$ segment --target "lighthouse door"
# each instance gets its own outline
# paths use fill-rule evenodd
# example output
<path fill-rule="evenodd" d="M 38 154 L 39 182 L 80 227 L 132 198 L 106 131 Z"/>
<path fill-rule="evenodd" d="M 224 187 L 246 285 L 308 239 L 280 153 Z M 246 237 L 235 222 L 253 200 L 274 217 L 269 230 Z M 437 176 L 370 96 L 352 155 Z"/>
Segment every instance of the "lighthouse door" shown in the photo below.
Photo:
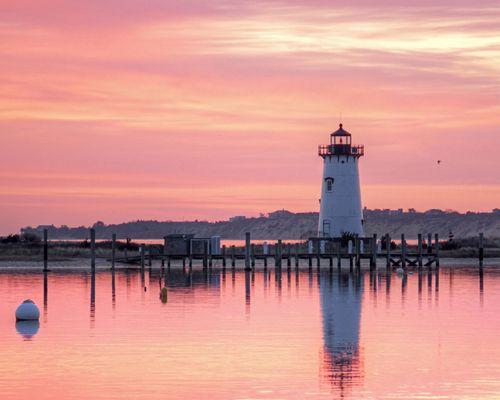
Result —
<path fill-rule="evenodd" d="M 323 220 L 323 236 L 330 236 L 330 233 L 331 225 L 329 220 Z"/>

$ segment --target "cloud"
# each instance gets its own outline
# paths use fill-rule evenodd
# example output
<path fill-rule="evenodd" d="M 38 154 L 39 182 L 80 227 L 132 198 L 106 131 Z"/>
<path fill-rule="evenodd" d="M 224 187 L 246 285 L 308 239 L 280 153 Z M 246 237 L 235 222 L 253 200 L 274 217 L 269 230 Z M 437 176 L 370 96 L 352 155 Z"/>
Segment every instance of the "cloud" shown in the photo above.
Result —
<path fill-rule="evenodd" d="M 430 186 L 445 182 L 451 188 L 473 184 L 500 185 L 495 173 L 499 166 L 492 148 L 498 147 L 500 76 L 500 8 L 493 3 L 382 1 L 375 6 L 369 1 L 178 2 L 152 1 L 63 2 L 42 0 L 38 2 L 1 2 L 0 45 L 0 168 L 11 175 L 0 175 L 0 200 L 9 207 L 17 201 L 29 199 L 29 206 L 63 204 L 93 195 L 104 215 L 118 215 L 113 204 L 121 196 L 127 199 L 122 209 L 138 211 L 139 201 L 157 211 L 160 203 L 176 209 L 175 215 L 194 213 L 225 215 L 223 209 L 249 213 L 294 205 L 298 211 L 317 207 L 317 187 L 321 164 L 315 151 L 342 118 L 357 142 L 367 145 L 362 167 L 364 185 L 381 188 L 384 184 Z M 450 189 L 450 207 L 481 208 L 487 202 L 468 191 L 456 198 L 457 189 Z M 400 191 L 402 206 L 433 207 L 425 190 L 413 191 L 414 201 Z M 393 201 L 380 190 L 367 191 L 370 206 Z M 42 187 L 51 188 L 50 201 L 42 200 Z M 176 190 L 196 196 L 191 205 Z M 434 167 L 437 158 L 445 160 L 438 174 Z M 128 195 L 139 187 L 147 196 Z M 224 190 L 239 195 L 222 199 Z M 488 201 L 500 201 L 494 189 Z M 60 219 L 71 218 L 65 210 Z M 164 187 L 176 196 L 165 195 Z M 284 190 L 278 196 L 273 188 Z"/>

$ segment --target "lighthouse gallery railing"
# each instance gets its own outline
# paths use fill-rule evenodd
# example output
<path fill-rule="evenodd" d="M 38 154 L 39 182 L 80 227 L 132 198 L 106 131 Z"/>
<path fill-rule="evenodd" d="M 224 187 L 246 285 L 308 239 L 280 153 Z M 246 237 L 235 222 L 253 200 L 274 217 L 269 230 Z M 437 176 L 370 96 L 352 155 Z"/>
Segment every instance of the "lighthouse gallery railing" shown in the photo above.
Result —
<path fill-rule="evenodd" d="M 356 146 L 346 145 L 320 145 L 318 148 L 318 155 L 323 156 L 344 155 L 355 156 L 359 157 L 364 155 L 364 146 L 360 145 Z"/>

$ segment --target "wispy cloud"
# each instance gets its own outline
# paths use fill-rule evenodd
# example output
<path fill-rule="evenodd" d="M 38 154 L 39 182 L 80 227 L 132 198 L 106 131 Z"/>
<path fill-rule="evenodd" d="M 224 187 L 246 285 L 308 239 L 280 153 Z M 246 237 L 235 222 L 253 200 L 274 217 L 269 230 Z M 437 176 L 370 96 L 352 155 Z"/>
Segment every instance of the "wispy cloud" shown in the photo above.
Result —
<path fill-rule="evenodd" d="M 499 145 L 500 101 L 500 7 L 494 2 L 432 1 L 357 1 L 234 1 L 194 2 L 137 1 L 74 2 L 42 1 L 1 2 L 0 78 L 0 168 L 12 175 L 0 174 L 1 202 L 12 205 L 12 195 L 28 198 L 33 208 L 43 185 L 53 188 L 51 200 L 64 204 L 64 193 L 92 194 L 100 198 L 100 208 L 112 218 L 127 218 L 127 205 L 117 214 L 107 191 L 118 197 L 126 185 L 116 180 L 120 173 L 130 178 L 130 191 L 143 187 L 144 214 L 150 206 L 159 217 L 201 213 L 209 218 L 211 209 L 222 215 L 222 208 L 252 213 L 278 205 L 303 210 L 317 208 L 317 179 L 321 166 L 315 152 L 342 116 L 358 142 L 367 144 L 367 154 L 363 163 L 363 182 L 372 188 L 366 196 L 368 206 L 382 206 L 391 200 L 382 194 L 384 185 L 462 185 L 479 184 L 490 186 L 500 185 L 497 176 L 498 162 L 492 149 Z M 451 188 L 449 207 L 482 209 L 500 201 L 498 191 L 492 190 L 487 201 L 467 190 L 458 201 Z M 171 193 L 197 187 L 206 207 L 163 196 L 163 182 Z M 401 194 L 401 206 L 433 207 L 425 189 L 408 198 Z M 207 189 L 210 185 L 242 196 L 222 202 L 220 195 Z M 21 223 L 7 211 L 0 211 L 13 228 Z M 280 197 L 268 194 L 281 184 L 286 194 Z M 88 174 L 101 174 L 95 183 L 86 181 Z M 444 158 L 443 168 L 436 172 L 434 162 Z M 152 191 L 137 182 L 151 182 Z M 55 179 L 53 174 L 65 174 L 66 178 Z M 123 193 L 130 205 L 136 201 Z"/>

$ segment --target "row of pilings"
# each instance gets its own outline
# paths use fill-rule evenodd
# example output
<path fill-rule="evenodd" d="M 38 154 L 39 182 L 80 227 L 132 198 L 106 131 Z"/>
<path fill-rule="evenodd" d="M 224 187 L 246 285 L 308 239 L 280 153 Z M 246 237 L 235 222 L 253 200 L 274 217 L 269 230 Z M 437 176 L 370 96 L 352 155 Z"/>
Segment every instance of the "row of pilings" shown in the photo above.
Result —
<path fill-rule="evenodd" d="M 319 237 L 310 239 L 305 243 L 285 243 L 278 239 L 274 245 L 252 243 L 250 231 L 245 234 L 245 247 L 240 247 L 223 245 L 221 249 L 210 249 L 206 242 L 202 254 L 176 255 L 169 255 L 167 251 L 167 240 L 165 236 L 161 252 L 153 253 L 152 245 L 140 244 L 139 249 L 139 255 L 129 256 L 126 249 L 123 257 L 117 257 L 117 235 L 113 233 L 111 239 L 111 256 L 108 260 L 111 265 L 111 269 L 115 269 L 117 263 L 134 264 L 144 268 L 147 262 L 151 267 L 153 260 L 161 260 L 161 267 L 179 264 L 192 268 L 194 262 L 200 260 L 204 268 L 211 267 L 216 262 L 221 261 L 222 267 L 226 268 L 229 262 L 234 269 L 239 260 L 244 261 L 244 270 L 253 270 L 259 262 L 267 269 L 270 259 L 276 268 L 289 267 L 293 264 L 298 268 L 301 260 L 306 260 L 310 269 L 315 262 L 318 268 L 325 260 L 332 269 L 335 263 L 339 269 L 342 265 L 342 259 L 347 260 L 350 268 L 361 268 L 361 259 L 367 259 L 371 270 L 376 268 L 378 259 L 383 258 L 387 268 L 399 268 L 440 266 L 440 244 L 438 234 L 427 234 L 427 241 L 422 234 L 418 234 L 417 246 L 409 246 L 403 233 L 399 248 L 395 247 L 389 234 L 384 235 L 382 240 L 378 240 L 376 234 L 369 238 L 355 237 L 345 243 L 337 239 Z M 96 267 L 96 238 L 95 229 L 91 228 L 89 232 L 90 240 L 90 267 L 93 272 Z M 43 270 L 48 272 L 49 250 L 49 241 L 47 228 L 43 232 Z M 479 233 L 478 258 L 479 267 L 482 268 L 484 263 L 484 235 Z"/>

